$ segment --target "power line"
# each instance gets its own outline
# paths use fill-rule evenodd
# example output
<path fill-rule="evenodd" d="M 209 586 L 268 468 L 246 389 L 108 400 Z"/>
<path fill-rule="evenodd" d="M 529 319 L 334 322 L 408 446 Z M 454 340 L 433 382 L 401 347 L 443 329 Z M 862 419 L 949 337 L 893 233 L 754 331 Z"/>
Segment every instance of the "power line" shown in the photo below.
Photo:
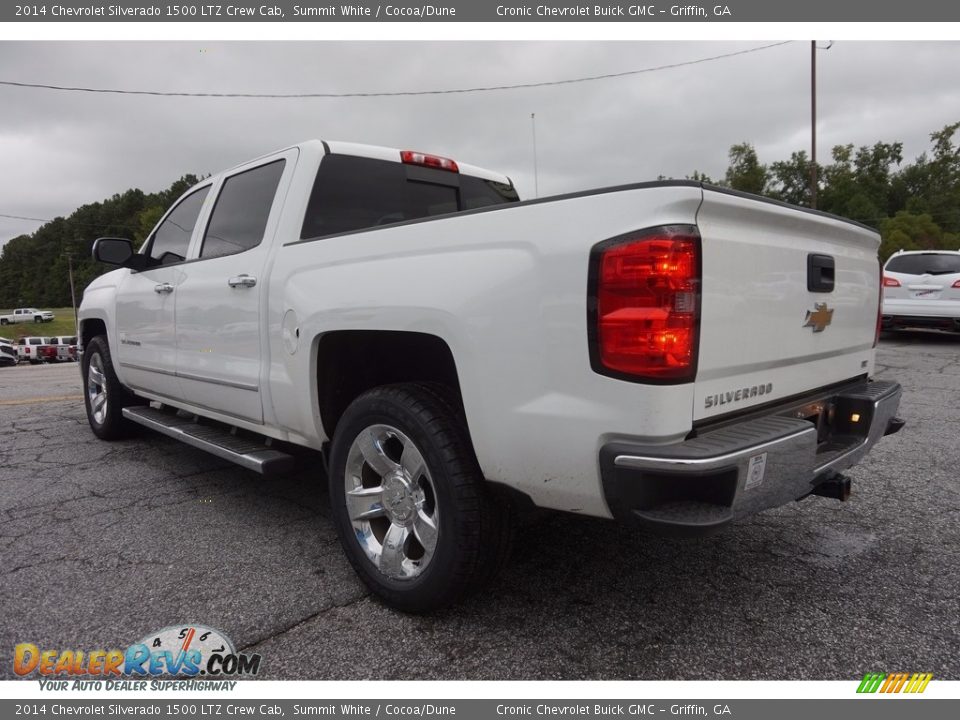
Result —
<path fill-rule="evenodd" d="M 334 93 L 328 92 L 306 93 L 223 93 L 135 90 L 58 85 L 0 80 L 0 85 L 24 88 L 89 93 L 169 97 L 224 98 L 264 99 L 361 98 L 416 96 L 460 94 L 536 88 L 581 83 L 625 77 L 695 65 L 766 50 L 792 43 L 794 41 L 783 41 L 753 48 L 686 61 L 633 70 L 569 79 L 505 85 L 482 86 L 454 89 L 440 89 L 432 90 Z"/>
<path fill-rule="evenodd" d="M 69 225 L 86 227 L 99 228 L 115 227 L 133 230 L 138 229 L 131 226 L 122 224 L 108 223 L 85 223 L 65 218 L 46 219 L 9 214 L 4 213 L 0 213 L 0 218 L 30 221 L 41 223 L 49 223 L 53 222 L 57 219 L 61 219 Z"/>
<path fill-rule="evenodd" d="M 49 222 L 49 220 L 45 219 L 30 217 L 15 215 L 6 214 L 0 213 L 0 217 L 12 219 L 32 221 L 41 222 Z"/>

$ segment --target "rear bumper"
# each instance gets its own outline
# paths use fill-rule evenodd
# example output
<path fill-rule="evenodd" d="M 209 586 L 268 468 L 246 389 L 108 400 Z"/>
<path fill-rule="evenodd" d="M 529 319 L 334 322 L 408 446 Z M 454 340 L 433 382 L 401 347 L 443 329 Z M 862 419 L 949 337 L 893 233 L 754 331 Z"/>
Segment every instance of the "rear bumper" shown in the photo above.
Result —
<path fill-rule="evenodd" d="M 671 446 L 647 446 L 624 442 L 607 443 L 600 451 L 601 476 L 606 502 L 616 519 L 668 530 L 697 534 L 714 531 L 736 518 L 782 505 L 809 495 L 863 458 L 880 438 L 899 430 L 904 422 L 896 418 L 901 395 L 900 385 L 892 382 L 864 382 L 830 398 L 819 429 L 811 420 L 785 416 L 769 416 L 746 420 Z"/>
<path fill-rule="evenodd" d="M 882 304 L 881 314 L 883 328 L 904 327 L 933 327 L 951 329 L 960 329 L 960 302 L 949 300 L 893 299 L 889 300 L 885 299 Z"/>

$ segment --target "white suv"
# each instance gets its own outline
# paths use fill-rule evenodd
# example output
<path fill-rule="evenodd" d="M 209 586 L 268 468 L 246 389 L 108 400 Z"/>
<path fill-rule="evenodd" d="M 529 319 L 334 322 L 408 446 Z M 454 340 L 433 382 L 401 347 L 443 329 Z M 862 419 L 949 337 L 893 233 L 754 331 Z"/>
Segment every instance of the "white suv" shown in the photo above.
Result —
<path fill-rule="evenodd" d="M 888 260 L 883 271 L 882 325 L 884 329 L 895 329 L 909 327 L 926 327 L 960 331 L 960 251 L 899 251 Z"/>

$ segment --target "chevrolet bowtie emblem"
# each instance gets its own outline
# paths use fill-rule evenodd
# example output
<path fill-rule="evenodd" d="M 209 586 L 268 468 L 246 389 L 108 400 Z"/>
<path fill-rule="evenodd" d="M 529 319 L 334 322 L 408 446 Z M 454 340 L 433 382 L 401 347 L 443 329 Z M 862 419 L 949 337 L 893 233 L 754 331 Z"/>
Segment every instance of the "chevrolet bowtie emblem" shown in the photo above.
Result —
<path fill-rule="evenodd" d="M 807 310 L 804 327 L 812 327 L 814 333 L 822 332 L 832 321 L 833 309 L 829 309 L 826 303 L 816 303 L 813 311 Z"/>

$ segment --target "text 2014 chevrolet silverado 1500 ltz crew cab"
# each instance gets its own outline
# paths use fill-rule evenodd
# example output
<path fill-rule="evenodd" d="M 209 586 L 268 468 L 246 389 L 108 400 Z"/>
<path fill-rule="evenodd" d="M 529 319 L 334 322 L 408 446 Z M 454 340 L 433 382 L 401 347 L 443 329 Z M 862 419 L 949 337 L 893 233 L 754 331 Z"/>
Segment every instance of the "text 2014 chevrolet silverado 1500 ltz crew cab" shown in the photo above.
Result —
<path fill-rule="evenodd" d="M 309 141 L 202 180 L 175 202 L 137 253 L 126 239 L 102 238 L 94 246 L 95 258 L 119 266 L 87 287 L 79 313 L 86 408 L 94 434 L 114 440 L 138 423 L 267 474 L 289 468 L 300 445 L 315 450 L 318 482 L 325 466 L 336 529 L 351 564 L 374 592 L 396 608 L 421 612 L 447 605 L 487 580 L 507 556 L 513 507 L 535 506 L 679 531 L 708 532 L 742 516 L 816 494 L 846 499 L 850 481 L 841 472 L 861 459 L 881 437 L 898 429 L 899 384 L 871 381 L 878 330 L 880 287 L 876 232 L 846 220 L 691 182 L 648 182 L 520 203 L 508 177 L 441 157 L 369 146 Z"/>

